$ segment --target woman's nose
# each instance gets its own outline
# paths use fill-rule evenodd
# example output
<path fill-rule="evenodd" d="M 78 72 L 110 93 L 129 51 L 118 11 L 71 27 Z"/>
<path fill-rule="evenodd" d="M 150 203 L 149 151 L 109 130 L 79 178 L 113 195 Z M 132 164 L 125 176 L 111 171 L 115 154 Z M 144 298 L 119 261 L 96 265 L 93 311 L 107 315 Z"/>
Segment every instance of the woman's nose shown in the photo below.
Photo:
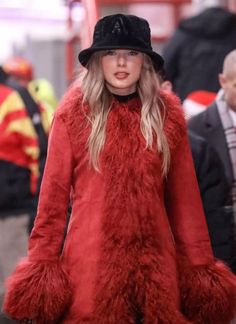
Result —
<path fill-rule="evenodd" d="M 117 60 L 118 66 L 125 66 L 126 64 L 126 58 L 125 54 L 121 53 L 119 53 L 117 57 Z"/>

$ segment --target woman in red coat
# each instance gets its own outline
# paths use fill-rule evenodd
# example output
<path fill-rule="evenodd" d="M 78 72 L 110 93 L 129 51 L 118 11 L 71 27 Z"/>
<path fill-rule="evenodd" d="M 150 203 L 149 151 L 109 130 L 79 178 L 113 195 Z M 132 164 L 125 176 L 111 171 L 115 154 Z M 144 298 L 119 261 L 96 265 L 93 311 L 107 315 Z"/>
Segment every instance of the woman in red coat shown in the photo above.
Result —
<path fill-rule="evenodd" d="M 135 16 L 117 14 L 105 17 L 96 24 L 92 46 L 79 54 L 80 63 L 87 68 L 81 82 L 74 84 L 65 96 L 55 115 L 50 136 L 48 156 L 41 191 L 36 222 L 30 239 L 28 257 L 20 263 L 8 281 L 4 309 L 9 316 L 20 321 L 30 318 L 34 323 L 99 324 L 184 324 L 188 323 L 203 324 L 226 324 L 233 318 L 236 308 L 235 300 L 236 294 L 235 278 L 222 262 L 213 260 L 208 233 L 196 180 L 184 122 L 179 101 L 175 96 L 161 93 L 158 86 L 158 70 L 163 66 L 163 60 L 151 47 L 148 21 Z M 71 195 L 73 200 L 72 212 L 65 240 L 63 246 L 64 232 L 66 226 L 68 205 Z"/>

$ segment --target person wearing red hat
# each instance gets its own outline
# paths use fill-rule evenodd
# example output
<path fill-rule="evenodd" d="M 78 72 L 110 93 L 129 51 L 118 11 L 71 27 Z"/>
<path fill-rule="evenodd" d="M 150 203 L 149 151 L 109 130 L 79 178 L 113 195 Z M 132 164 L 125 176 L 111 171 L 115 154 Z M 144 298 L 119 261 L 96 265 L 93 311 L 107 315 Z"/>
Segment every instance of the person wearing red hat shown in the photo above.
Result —
<path fill-rule="evenodd" d="M 6 70 L 4 71 L 16 79 L 21 85 L 26 86 L 27 86 L 30 81 L 33 80 L 33 67 L 31 63 L 26 59 L 22 57 L 11 57 L 13 58 L 9 58 L 3 65 L 3 69 Z"/>
<path fill-rule="evenodd" d="M 65 96 L 56 112 L 50 136 L 48 154 L 35 225 L 30 238 L 28 256 L 18 266 L 8 280 L 4 308 L 9 316 L 20 321 L 40 323 L 95 324 L 161 323 L 176 324 L 199 323 L 229 323 L 236 311 L 236 288 L 235 277 L 222 262 L 214 260 L 189 147 L 185 123 L 177 96 L 161 92 L 158 85 L 158 72 L 163 65 L 163 58 L 152 50 L 149 24 L 145 19 L 130 15 L 116 14 L 102 18 L 96 23 L 92 46 L 79 53 L 79 61 L 86 68 L 80 80 L 74 83 Z M 72 194 L 72 212 L 64 242 L 64 234 L 67 218 L 67 209 Z"/>
<path fill-rule="evenodd" d="M 190 93 L 183 102 L 183 107 L 186 119 L 189 119 L 194 116 L 204 111 L 207 107 L 213 103 L 216 98 L 217 93 L 209 91 L 203 90 L 198 90 Z"/>

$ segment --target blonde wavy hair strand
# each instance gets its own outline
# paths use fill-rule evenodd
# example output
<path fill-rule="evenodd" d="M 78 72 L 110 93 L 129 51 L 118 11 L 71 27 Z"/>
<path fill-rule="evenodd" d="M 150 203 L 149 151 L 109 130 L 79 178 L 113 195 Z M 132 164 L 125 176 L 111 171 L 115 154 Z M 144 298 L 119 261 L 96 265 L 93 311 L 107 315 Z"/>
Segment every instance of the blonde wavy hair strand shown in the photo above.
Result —
<path fill-rule="evenodd" d="M 88 119 L 92 126 L 92 130 L 88 139 L 88 147 L 90 160 L 90 164 L 95 170 L 100 171 L 99 164 L 99 156 L 105 142 L 105 132 L 107 119 L 110 109 L 111 101 L 112 97 L 105 85 L 105 82 L 101 66 L 101 58 L 104 52 L 95 52 L 92 56 L 88 64 L 87 69 L 80 77 L 81 79 L 81 90 L 83 94 L 83 104 L 87 104 L 90 108 Z M 159 78 L 155 71 L 151 60 L 148 56 L 144 54 L 144 62 L 140 78 L 137 84 L 137 91 L 140 97 L 142 103 L 140 129 L 146 141 L 146 149 L 153 147 L 154 133 L 157 140 L 157 151 L 162 154 L 163 159 L 162 168 L 163 175 L 166 175 L 168 171 L 170 163 L 170 152 L 168 142 L 164 130 L 164 123 L 166 107 L 158 95 L 159 87 Z"/>

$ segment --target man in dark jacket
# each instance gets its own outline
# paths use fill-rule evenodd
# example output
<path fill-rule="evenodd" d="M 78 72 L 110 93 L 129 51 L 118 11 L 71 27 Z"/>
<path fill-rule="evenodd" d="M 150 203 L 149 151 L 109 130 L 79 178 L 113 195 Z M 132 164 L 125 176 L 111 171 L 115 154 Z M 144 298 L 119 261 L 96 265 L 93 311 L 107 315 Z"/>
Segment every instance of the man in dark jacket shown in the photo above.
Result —
<path fill-rule="evenodd" d="M 191 150 L 198 182 L 204 209 L 213 251 L 215 257 L 224 261 L 229 265 L 232 271 L 236 272 L 236 267 L 235 246 L 233 224 L 233 217 L 232 208 L 229 204 L 229 194 L 230 188 L 227 181 L 222 163 L 216 151 L 208 144 L 206 140 L 195 133 L 191 131 L 188 132 Z"/>
<path fill-rule="evenodd" d="M 235 133 L 236 125 L 236 50 L 229 52 L 224 61 L 223 73 L 219 75 L 219 79 L 222 89 L 218 94 L 216 99 L 213 104 L 208 107 L 204 112 L 190 119 L 188 125 L 189 129 L 193 131 L 204 138 L 210 146 L 212 146 L 218 154 L 224 167 L 224 171 L 228 184 L 230 187 L 230 196 L 232 203 L 234 219 L 234 227 L 236 224 L 236 131 Z M 234 229 L 234 233 L 236 239 L 236 230 Z"/>
<path fill-rule="evenodd" d="M 230 205 L 229 197 L 230 187 L 227 182 L 222 163 L 216 151 L 208 144 L 206 140 L 195 133 L 189 130 L 188 135 L 194 164 L 204 210 L 214 256 L 226 262 L 232 270 L 236 273 L 236 263 L 235 246 L 233 220 L 232 205 Z M 161 86 L 163 90 L 168 92 L 172 91 L 172 85 L 170 81 L 166 80 L 165 70 L 161 70 Z"/>
<path fill-rule="evenodd" d="M 197 90 L 205 90 L 217 92 L 220 86 L 218 80 L 218 74 L 220 73 L 224 58 L 230 51 L 236 48 L 236 15 L 221 7 L 210 7 L 199 14 L 181 21 L 176 31 L 165 47 L 163 54 L 165 60 L 165 64 L 167 79 L 171 81 L 173 85 L 173 89 L 180 97 L 183 101 L 190 92 Z"/>

